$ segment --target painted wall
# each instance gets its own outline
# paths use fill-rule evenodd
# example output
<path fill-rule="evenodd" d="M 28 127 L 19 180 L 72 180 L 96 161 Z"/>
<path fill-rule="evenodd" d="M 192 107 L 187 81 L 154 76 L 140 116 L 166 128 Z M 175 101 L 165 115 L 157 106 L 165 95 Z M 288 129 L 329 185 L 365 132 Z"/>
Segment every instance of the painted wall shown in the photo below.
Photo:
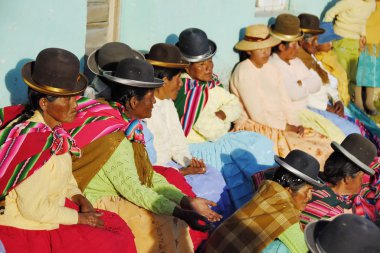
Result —
<path fill-rule="evenodd" d="M 238 62 L 239 58 L 238 54 L 232 50 L 234 46 L 244 34 L 244 27 L 251 24 L 260 23 L 267 23 L 271 16 L 259 17 L 255 17 L 255 0 L 241 0 L 237 1 L 227 0 L 195 0 L 191 1 L 185 0 L 122 0 L 120 27 L 120 41 L 124 42 L 136 49 L 143 50 L 149 50 L 152 45 L 159 42 L 173 43 L 177 42 L 179 33 L 183 30 L 190 27 L 196 27 L 205 31 L 210 39 L 216 42 L 218 50 L 214 58 L 215 67 L 214 72 L 218 74 L 222 81 L 227 84 L 231 72 L 234 65 Z M 289 11 L 297 15 L 302 12 L 312 13 L 319 16 L 329 0 L 290 0 L 289 5 Z"/>
<path fill-rule="evenodd" d="M 27 87 L 22 80 L 20 72 L 23 65 L 30 60 L 34 60 L 40 50 L 49 47 L 57 47 L 66 49 L 72 52 L 80 59 L 84 56 L 85 48 L 86 22 L 87 12 L 87 1 L 83 0 L 37 0 L 33 1 L 13 0 L 11 1 L 0 1 L 0 32 L 1 36 L 0 49 L 0 107 L 25 102 Z"/>

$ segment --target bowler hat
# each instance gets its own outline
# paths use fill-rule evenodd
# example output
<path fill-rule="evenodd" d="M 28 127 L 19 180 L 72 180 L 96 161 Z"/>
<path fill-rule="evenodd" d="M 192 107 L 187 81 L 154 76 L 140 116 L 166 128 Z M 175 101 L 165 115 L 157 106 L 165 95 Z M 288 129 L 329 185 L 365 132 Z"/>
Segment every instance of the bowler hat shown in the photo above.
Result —
<path fill-rule="evenodd" d="M 336 40 L 338 40 L 342 39 L 342 37 L 336 34 L 334 31 L 332 22 L 321 22 L 320 27 L 321 28 L 325 30 L 325 32 L 324 33 L 319 35 L 318 38 L 318 44 L 322 44 Z"/>
<path fill-rule="evenodd" d="M 205 32 L 200 29 L 196 28 L 188 28 L 181 32 L 179 36 L 179 42 L 176 44 L 180 50 L 183 57 L 186 61 L 191 62 L 201 62 L 213 57 L 215 55 L 217 47 L 213 41 L 209 40 Z"/>
<path fill-rule="evenodd" d="M 367 174 L 374 175 L 375 171 L 368 166 L 372 162 L 376 156 L 377 150 L 374 144 L 366 138 L 359 134 L 354 133 L 347 136 L 340 145 L 336 142 L 332 142 L 331 145 L 335 152 L 338 152 L 345 156 L 346 158 L 358 166 L 362 170 Z"/>
<path fill-rule="evenodd" d="M 153 65 L 154 66 L 169 68 L 183 69 L 183 68 L 187 67 L 189 63 L 183 60 L 181 54 L 181 53 L 177 47 L 173 45 L 169 44 L 161 43 L 159 43 L 152 46 L 148 54 L 145 55 L 147 61 Z"/>
<path fill-rule="evenodd" d="M 236 49 L 242 51 L 249 51 L 258 49 L 262 49 L 272 47 L 282 42 L 277 38 L 270 35 L 270 29 L 265 25 L 259 24 L 257 25 L 252 25 L 247 27 L 245 32 L 245 36 L 244 39 L 237 43 L 235 46 Z"/>
<path fill-rule="evenodd" d="M 103 71 L 114 71 L 118 63 L 119 62 L 124 59 L 129 58 L 144 59 L 144 56 L 139 52 L 133 49 L 129 46 L 123 43 L 119 42 L 111 42 L 105 44 L 101 47 L 90 54 L 87 61 L 87 66 L 93 73 L 97 75 L 101 75 Z"/>
<path fill-rule="evenodd" d="M 374 223 L 367 219 L 353 214 L 344 214 L 337 217 L 331 221 L 327 220 L 321 220 L 308 224 L 305 229 L 305 239 L 308 247 L 312 253 L 333 253 L 337 252 L 352 253 L 375 253 L 380 252 L 380 246 L 379 242 L 380 236 L 380 230 Z"/>
<path fill-rule="evenodd" d="M 318 174 L 320 169 L 320 165 L 318 161 L 312 156 L 300 150 L 293 150 L 284 158 L 282 158 L 276 155 L 275 155 L 274 159 L 281 167 L 287 170 L 296 176 L 310 184 L 315 186 L 322 187 L 323 185 L 322 180 L 318 178 Z"/>
<path fill-rule="evenodd" d="M 154 70 L 152 65 L 144 60 L 132 58 L 128 58 L 119 62 L 117 66 L 116 71 L 112 72 L 113 71 L 104 71 L 103 76 L 107 79 L 117 84 L 130 86 L 144 88 L 157 88 L 163 86 L 163 80 L 154 77 Z"/>
<path fill-rule="evenodd" d="M 325 30 L 321 28 L 320 27 L 320 21 L 318 17 L 314 15 L 310 14 L 302 13 L 304 14 L 300 14 L 298 17 L 300 21 L 300 27 L 302 31 L 306 34 L 310 34 L 315 35 L 320 34 L 325 32 Z"/>
<path fill-rule="evenodd" d="M 295 16 L 290 14 L 281 14 L 277 16 L 274 26 L 273 24 L 271 27 L 271 34 L 279 39 L 283 41 L 289 42 L 298 41 L 302 39 L 303 37 L 303 33 L 300 28 L 300 23 L 299 18 Z"/>
<path fill-rule="evenodd" d="M 36 60 L 25 64 L 22 69 L 22 76 L 25 83 L 32 89 L 47 95 L 60 96 L 66 96 L 77 95 L 83 92 L 87 85 L 87 79 L 83 74 L 79 73 L 80 65 L 78 58 L 72 53 L 66 50 L 58 48 L 48 48 L 41 51 L 37 56 Z"/>

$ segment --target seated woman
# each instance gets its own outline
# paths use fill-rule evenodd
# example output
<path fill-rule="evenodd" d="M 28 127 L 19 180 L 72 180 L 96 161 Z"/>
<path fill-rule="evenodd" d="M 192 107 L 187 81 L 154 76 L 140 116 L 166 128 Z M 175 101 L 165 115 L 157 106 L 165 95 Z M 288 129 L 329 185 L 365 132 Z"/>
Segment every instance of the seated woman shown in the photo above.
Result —
<path fill-rule="evenodd" d="M 250 132 L 243 132 L 229 133 L 232 122 L 239 118 L 242 110 L 238 98 L 225 90 L 214 73 L 212 58 L 216 52 L 216 44 L 207 38 L 206 32 L 196 28 L 189 28 L 180 33 L 178 46 L 184 59 L 190 63 L 181 76 L 183 84 L 178 93 L 175 104 L 185 136 L 190 143 L 190 151 L 193 156 L 203 160 L 214 167 L 220 169 L 226 181 L 229 193 L 235 207 L 238 208 L 250 199 L 254 190 L 251 178 L 253 174 L 273 165 L 272 142 L 267 138 L 259 134 Z"/>
<path fill-rule="evenodd" d="M 307 248 L 304 240 L 304 236 L 299 223 L 299 211 L 304 209 L 311 196 L 311 189 L 315 186 L 323 186 L 317 177 L 320 167 L 318 162 L 315 158 L 300 150 L 292 150 L 284 159 L 277 156 L 274 158 L 280 166 L 275 172 L 273 179 L 264 181 L 255 196 L 245 205 L 236 212 L 219 226 L 210 237 L 206 245 L 205 253 L 216 252 L 227 252 L 231 253 L 246 252 L 307 252 Z"/>
<path fill-rule="evenodd" d="M 79 71 L 79 61 L 74 54 L 65 50 L 56 48 L 49 48 L 41 51 L 38 55 L 36 61 L 25 64 L 22 70 L 22 75 L 28 86 L 29 103 L 24 110 L 14 110 L 14 108 L 7 108 L 1 114 L 0 151 L 2 175 L 0 181 L 1 189 L 0 238 L 7 252 L 136 252 L 133 235 L 123 220 L 113 213 L 94 209 L 90 202 L 83 196 L 72 174 L 72 161 L 69 153 L 79 157 L 80 150 L 70 135 L 62 128 L 61 123 L 73 121 L 77 113 L 77 105 L 75 96 L 83 92 L 87 84 L 87 80 Z M 21 115 L 14 119 L 15 114 Z"/>
<path fill-rule="evenodd" d="M 282 75 L 272 62 L 268 62 L 271 52 L 271 48 L 279 43 L 280 40 L 270 35 L 269 30 L 265 25 L 254 25 L 247 27 L 246 31 L 245 38 L 236 45 L 235 48 L 248 53 L 249 58 L 238 64 L 231 78 L 230 85 L 230 89 L 232 93 L 239 97 L 244 109 L 243 113 L 239 120 L 235 123 L 235 130 L 248 130 L 257 132 L 271 139 L 275 144 L 274 149 L 275 153 L 284 156 L 288 154 L 291 149 L 298 149 L 306 151 L 310 153 L 322 163 L 326 160 L 331 151 L 329 146 L 330 140 L 315 131 L 311 129 L 305 129 L 298 118 L 299 110 L 294 104 L 287 93 Z M 292 43 L 296 43 L 297 36 L 293 36 Z"/>
<path fill-rule="evenodd" d="M 327 183 L 323 188 L 315 188 L 312 193 L 313 195 L 312 199 L 307 205 L 300 217 L 303 225 L 319 219 L 327 219 L 346 212 L 352 213 L 352 197 L 359 193 L 362 183 L 363 174 L 374 175 L 375 171 L 368 166 L 374 159 L 376 155 L 376 147 L 367 139 L 359 134 L 351 134 L 345 138 L 341 145 L 334 142 L 331 145 L 334 151 L 327 160 L 322 173 L 321 171 L 321 178 Z"/>
<path fill-rule="evenodd" d="M 117 66 L 116 70 L 102 73 L 111 89 L 111 97 L 113 101 L 108 104 L 103 104 L 93 100 L 84 99 L 80 106 L 80 114 L 75 122 L 64 126 L 72 131 L 79 146 L 83 146 L 83 157 L 74 161 L 74 168 L 76 177 L 86 196 L 95 206 L 118 213 L 129 225 L 134 233 L 137 250 L 143 252 L 193 252 L 193 247 L 186 224 L 178 220 L 178 218 L 188 223 L 192 228 L 203 231 L 208 230 L 208 225 L 201 225 L 197 221 L 218 221 L 221 217 L 210 209 L 216 203 L 200 198 L 190 198 L 166 181 L 164 177 L 154 172 L 148 159 L 144 145 L 144 138 L 139 120 L 131 120 L 131 118 L 145 118 L 150 117 L 154 102 L 154 89 L 162 85 L 162 80 L 154 78 L 154 70 L 150 64 L 141 59 L 123 59 Z M 83 122 L 89 123 L 83 127 Z"/>
<path fill-rule="evenodd" d="M 156 78 L 163 79 L 164 83 L 162 87 L 155 89 L 154 94 L 156 101 L 150 118 L 145 119 L 148 128 L 144 128 L 144 135 L 147 136 L 149 129 L 153 135 L 149 140 L 153 143 L 149 144 L 146 137 L 146 145 L 151 162 L 155 164 L 177 168 L 183 174 L 197 196 L 210 200 L 217 203 L 217 206 L 213 209 L 227 218 L 232 213 L 231 206 L 227 191 L 225 189 L 226 184 L 220 171 L 210 166 L 206 165 L 202 160 L 192 157 L 173 102 L 178 95 L 178 91 L 183 84 L 180 78 L 181 72 L 188 64 L 181 59 L 181 55 L 178 48 L 169 44 L 159 43 L 152 46 L 149 52 L 146 56 L 147 61 L 153 65 Z"/>

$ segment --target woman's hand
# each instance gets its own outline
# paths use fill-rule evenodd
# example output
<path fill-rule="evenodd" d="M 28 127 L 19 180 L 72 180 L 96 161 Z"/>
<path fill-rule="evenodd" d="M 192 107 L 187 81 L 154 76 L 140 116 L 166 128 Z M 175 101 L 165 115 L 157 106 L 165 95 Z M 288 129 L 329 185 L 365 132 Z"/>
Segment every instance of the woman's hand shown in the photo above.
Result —
<path fill-rule="evenodd" d="M 82 195 L 80 194 L 79 194 L 72 196 L 71 199 L 74 203 L 78 205 L 81 213 L 84 213 L 95 212 L 95 210 L 89 200 Z"/>
<path fill-rule="evenodd" d="M 189 210 L 185 210 L 178 207 L 175 207 L 174 211 L 173 212 L 173 216 L 178 218 L 184 221 L 193 229 L 199 231 L 204 232 L 210 229 L 210 224 L 207 224 L 207 218 L 193 211 Z"/>
<path fill-rule="evenodd" d="M 215 115 L 222 120 L 225 120 L 226 119 L 226 115 L 222 110 L 218 110 L 220 111 L 215 112 Z"/>
<path fill-rule="evenodd" d="M 193 157 L 189 165 L 189 166 L 182 168 L 179 170 L 182 175 L 184 176 L 194 174 L 204 174 L 207 170 L 206 171 L 206 166 L 203 161 L 204 160 L 199 160 Z"/>
<path fill-rule="evenodd" d="M 341 101 L 337 101 L 334 105 L 334 113 L 341 117 L 344 117 L 344 106 L 342 102 Z"/>
<path fill-rule="evenodd" d="M 366 36 L 360 36 L 359 43 L 359 50 L 360 52 L 364 50 L 366 43 Z"/>
<path fill-rule="evenodd" d="M 97 212 L 91 212 L 89 213 L 78 213 L 78 224 L 82 224 L 87 225 L 94 227 L 102 228 L 104 227 L 104 223 L 103 220 L 99 219 L 102 214 Z"/>
<path fill-rule="evenodd" d="M 189 197 L 185 197 L 181 200 L 181 204 L 180 204 L 182 208 L 196 211 L 199 214 L 206 217 L 210 222 L 214 222 L 219 221 L 223 218 L 221 215 L 211 210 L 210 206 L 214 206 L 218 205 L 216 203 L 203 198 L 196 197 L 194 198 Z"/>
<path fill-rule="evenodd" d="M 294 132 L 300 135 L 301 136 L 305 135 L 304 134 L 304 130 L 305 130 L 303 126 L 296 126 L 288 124 L 286 126 L 286 131 L 289 131 Z"/>

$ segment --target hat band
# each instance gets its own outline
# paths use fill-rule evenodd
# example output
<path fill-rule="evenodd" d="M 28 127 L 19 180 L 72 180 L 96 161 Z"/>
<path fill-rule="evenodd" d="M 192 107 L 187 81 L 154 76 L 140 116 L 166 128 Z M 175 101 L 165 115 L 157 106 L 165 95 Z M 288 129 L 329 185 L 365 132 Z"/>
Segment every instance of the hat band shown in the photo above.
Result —
<path fill-rule="evenodd" d="M 279 33 L 272 29 L 271 34 L 280 39 L 283 41 L 293 41 L 302 39 L 304 35 L 302 31 L 299 33 L 295 35 L 290 35 Z"/>
<path fill-rule="evenodd" d="M 208 56 L 212 54 L 212 49 L 210 45 L 209 48 L 208 52 L 205 53 L 201 55 L 194 56 L 190 56 L 182 53 L 183 57 L 186 58 L 194 60 L 201 60 L 208 57 Z"/>
<path fill-rule="evenodd" d="M 148 60 L 145 60 L 154 66 L 164 67 L 169 68 L 184 68 L 188 66 L 190 64 L 186 63 L 176 63 L 164 62 L 155 60 L 147 59 Z"/>
<path fill-rule="evenodd" d="M 30 82 L 26 79 L 25 78 L 23 79 L 26 84 L 31 87 L 31 88 L 43 93 L 46 92 L 55 93 L 58 95 L 62 93 L 62 95 L 67 94 L 73 93 L 73 92 L 73 90 L 66 89 L 54 87 L 42 84 L 35 81 L 34 82 L 39 85 L 38 86 Z M 78 75 L 77 79 L 77 83 L 80 80 L 81 76 L 82 75 Z M 78 93 L 79 92 L 74 92 L 74 93 Z"/>
<path fill-rule="evenodd" d="M 112 81 L 117 82 L 117 83 L 126 85 L 131 86 L 139 86 L 139 85 L 143 86 L 149 84 L 154 84 L 158 85 L 161 83 L 149 82 L 141 81 L 129 79 L 120 78 L 112 75 L 112 71 L 105 71 L 101 74 L 103 74 L 103 76 Z M 159 79 L 159 80 L 163 81 L 160 79 Z"/>
<path fill-rule="evenodd" d="M 270 38 L 270 34 L 269 34 L 264 38 L 262 38 L 250 36 L 245 35 L 244 40 L 252 42 L 257 42 L 264 41 Z"/>

